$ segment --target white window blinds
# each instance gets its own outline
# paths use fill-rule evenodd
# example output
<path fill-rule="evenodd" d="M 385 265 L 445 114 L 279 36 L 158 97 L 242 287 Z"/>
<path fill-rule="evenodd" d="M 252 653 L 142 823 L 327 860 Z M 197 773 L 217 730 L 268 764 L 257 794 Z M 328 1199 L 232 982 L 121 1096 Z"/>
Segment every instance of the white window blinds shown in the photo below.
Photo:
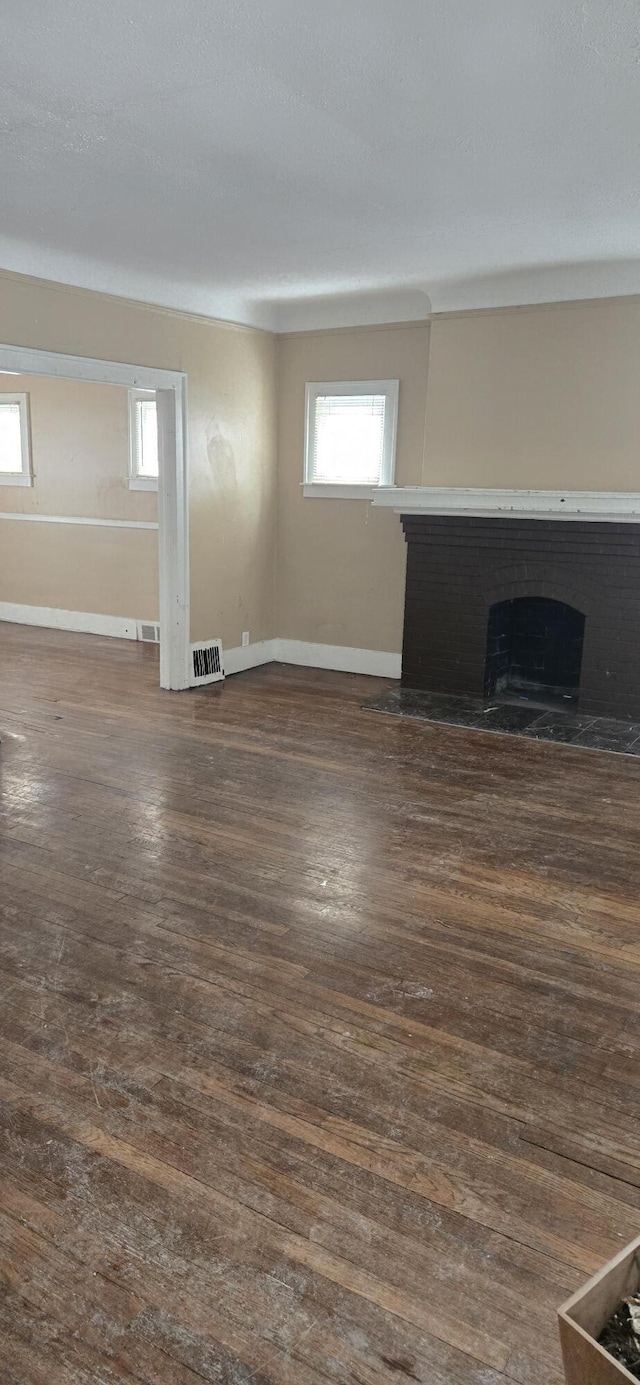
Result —
<path fill-rule="evenodd" d="M 137 398 L 136 403 L 136 474 L 142 477 L 158 477 L 158 443 L 157 410 L 156 401 Z"/>
<path fill-rule="evenodd" d="M 159 467 L 157 403 L 155 393 L 139 390 L 129 390 L 130 445 L 129 468 L 129 484 L 132 489 L 158 490 Z"/>
<path fill-rule="evenodd" d="M 21 473 L 23 469 L 22 430 L 21 408 L 18 402 L 0 402 L 0 472 L 7 474 Z"/>
<path fill-rule="evenodd" d="M 382 394 L 359 394 L 319 395 L 315 399 L 308 480 L 316 484 L 380 485 L 384 453 L 386 396 Z"/>

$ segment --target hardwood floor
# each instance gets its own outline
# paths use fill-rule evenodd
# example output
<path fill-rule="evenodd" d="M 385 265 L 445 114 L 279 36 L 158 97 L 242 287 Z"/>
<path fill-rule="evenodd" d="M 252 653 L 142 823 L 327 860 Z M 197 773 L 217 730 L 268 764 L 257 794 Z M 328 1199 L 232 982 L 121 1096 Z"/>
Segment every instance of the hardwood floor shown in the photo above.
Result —
<path fill-rule="evenodd" d="M 202 1385 L 389 1385 L 417 1381 L 427 1385 L 557 1385 L 561 1378 L 554 1309 L 640 1228 L 639 922 L 640 762 L 635 759 L 386 717 L 359 710 L 382 681 L 273 665 L 193 693 L 159 692 L 153 651 L 130 643 L 0 625 L 0 863 L 3 1332 L 0 1375 L 3 1385 Z"/>

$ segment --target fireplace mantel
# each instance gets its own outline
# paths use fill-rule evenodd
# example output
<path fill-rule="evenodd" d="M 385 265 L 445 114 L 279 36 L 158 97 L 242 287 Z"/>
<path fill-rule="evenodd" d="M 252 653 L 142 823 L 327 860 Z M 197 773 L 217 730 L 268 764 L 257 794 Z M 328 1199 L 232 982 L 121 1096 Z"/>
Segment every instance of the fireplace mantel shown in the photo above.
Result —
<path fill-rule="evenodd" d="M 392 508 L 399 514 L 417 514 L 451 516 L 507 517 L 612 522 L 640 522 L 640 493 L 628 492 L 540 490 L 418 486 L 412 487 L 381 487 L 372 493 L 373 506 Z"/>

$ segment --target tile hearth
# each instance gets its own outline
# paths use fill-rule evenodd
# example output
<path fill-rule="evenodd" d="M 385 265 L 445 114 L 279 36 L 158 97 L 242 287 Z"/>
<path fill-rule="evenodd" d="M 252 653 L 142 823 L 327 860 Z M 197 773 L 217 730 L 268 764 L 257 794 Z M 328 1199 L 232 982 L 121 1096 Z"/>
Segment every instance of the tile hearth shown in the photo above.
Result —
<path fill-rule="evenodd" d="M 365 710 L 466 728 L 556 742 L 588 749 L 640 756 L 640 723 L 584 714 L 559 706 L 553 709 L 521 700 L 501 701 L 400 688 L 393 688 L 361 704 Z"/>

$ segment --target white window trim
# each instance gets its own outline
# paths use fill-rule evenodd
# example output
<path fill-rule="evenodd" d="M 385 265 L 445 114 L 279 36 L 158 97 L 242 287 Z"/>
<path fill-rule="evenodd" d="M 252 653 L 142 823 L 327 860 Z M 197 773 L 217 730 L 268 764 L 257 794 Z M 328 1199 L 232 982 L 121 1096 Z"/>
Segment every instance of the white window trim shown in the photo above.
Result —
<path fill-rule="evenodd" d="M 18 404 L 20 413 L 20 429 L 22 466 L 20 472 L 0 472 L 0 485 L 31 487 L 33 483 L 33 477 L 31 457 L 30 423 L 29 418 L 29 398 L 27 393 L 2 392 L 0 394 L 0 404 Z"/>
<path fill-rule="evenodd" d="M 333 382 L 308 382 L 305 387 L 305 433 L 303 495 L 306 498 L 372 499 L 380 487 L 394 485 L 399 387 L 399 380 L 382 380 L 368 381 L 358 380 Z M 313 481 L 312 450 L 315 427 L 315 402 L 319 395 L 385 395 L 385 422 L 381 473 L 378 485 L 364 485 L 344 483 L 319 483 Z"/>
<path fill-rule="evenodd" d="M 138 402 L 155 398 L 155 392 L 141 389 L 129 389 L 129 490 L 158 491 L 158 477 L 140 475 L 137 470 L 138 459 L 136 406 Z"/>

